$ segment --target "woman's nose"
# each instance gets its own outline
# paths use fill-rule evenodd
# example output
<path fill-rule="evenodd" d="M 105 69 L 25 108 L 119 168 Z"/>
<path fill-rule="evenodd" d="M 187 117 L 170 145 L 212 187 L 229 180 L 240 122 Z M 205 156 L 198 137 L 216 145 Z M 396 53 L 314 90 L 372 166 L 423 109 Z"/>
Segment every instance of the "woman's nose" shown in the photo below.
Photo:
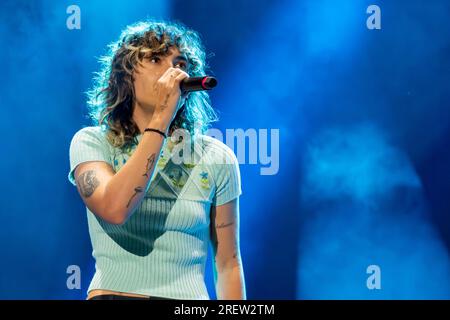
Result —
<path fill-rule="evenodd" d="M 167 69 L 171 67 L 175 67 L 174 66 L 173 62 L 169 59 L 165 59 L 164 61 L 164 65 L 165 65 Z"/>

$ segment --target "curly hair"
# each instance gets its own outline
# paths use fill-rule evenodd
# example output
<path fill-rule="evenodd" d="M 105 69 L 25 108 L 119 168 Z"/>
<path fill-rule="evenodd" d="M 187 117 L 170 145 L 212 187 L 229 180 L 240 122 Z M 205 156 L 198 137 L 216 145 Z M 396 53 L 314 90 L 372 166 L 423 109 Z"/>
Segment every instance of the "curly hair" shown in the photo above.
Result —
<path fill-rule="evenodd" d="M 112 146 L 121 148 L 126 147 L 136 142 L 133 138 L 140 133 L 136 124 L 132 118 L 134 101 L 133 71 L 137 65 L 142 63 L 143 59 L 148 58 L 156 54 L 168 56 L 170 48 L 176 46 L 181 53 L 185 55 L 188 61 L 188 68 L 187 73 L 191 76 L 202 76 L 208 67 L 205 60 L 205 51 L 198 33 L 188 28 L 180 23 L 148 20 L 127 26 L 122 32 L 118 40 L 108 45 L 108 54 L 100 58 L 101 70 L 95 74 L 93 87 L 87 92 L 89 116 L 95 125 L 102 127 L 107 133 L 108 140 Z M 194 137 L 199 133 L 204 133 L 211 123 L 218 120 L 217 115 L 211 105 L 208 93 L 204 91 L 196 91 L 188 95 L 183 106 L 179 109 L 169 128 L 169 136 L 176 129 L 185 129 Z"/>

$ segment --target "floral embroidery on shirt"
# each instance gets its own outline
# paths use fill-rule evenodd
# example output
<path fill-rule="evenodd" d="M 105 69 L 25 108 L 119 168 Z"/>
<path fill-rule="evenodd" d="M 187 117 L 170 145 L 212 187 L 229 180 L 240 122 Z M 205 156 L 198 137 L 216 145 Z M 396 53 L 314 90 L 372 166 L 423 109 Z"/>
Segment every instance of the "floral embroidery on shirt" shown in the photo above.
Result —
<path fill-rule="evenodd" d="M 164 168 L 168 161 L 168 158 L 162 153 L 157 163 L 157 165 L 160 169 Z"/>
<path fill-rule="evenodd" d="M 208 173 L 204 171 L 203 170 L 200 174 L 201 177 L 200 182 L 201 187 L 205 189 L 209 189 L 210 187 L 209 182 Z"/>

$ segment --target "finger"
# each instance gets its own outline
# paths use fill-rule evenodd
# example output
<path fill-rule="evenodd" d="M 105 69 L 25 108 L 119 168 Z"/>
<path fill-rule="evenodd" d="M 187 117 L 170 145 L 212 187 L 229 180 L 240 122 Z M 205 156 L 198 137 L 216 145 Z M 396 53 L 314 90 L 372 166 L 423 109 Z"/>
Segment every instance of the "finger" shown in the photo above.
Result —
<path fill-rule="evenodd" d="M 174 87 L 178 85 L 181 80 L 178 79 L 182 79 L 186 76 L 183 75 L 184 72 L 183 71 L 179 69 L 174 69 L 177 70 L 170 74 L 169 83 L 169 85 L 170 87 Z"/>
<path fill-rule="evenodd" d="M 189 75 L 185 72 L 181 70 L 180 69 L 180 73 L 175 77 L 175 79 L 177 82 L 181 82 L 183 79 L 188 78 L 189 78 Z"/>
<path fill-rule="evenodd" d="M 178 75 L 180 71 L 180 70 L 173 68 L 169 68 L 167 71 L 166 77 L 164 81 L 165 81 L 168 86 L 168 87 L 173 88 L 175 85 L 175 80 Z"/>
<path fill-rule="evenodd" d="M 163 82 L 169 81 L 171 78 L 175 77 L 174 73 L 178 70 L 176 69 L 171 67 L 166 70 L 160 78 L 160 81 Z"/>

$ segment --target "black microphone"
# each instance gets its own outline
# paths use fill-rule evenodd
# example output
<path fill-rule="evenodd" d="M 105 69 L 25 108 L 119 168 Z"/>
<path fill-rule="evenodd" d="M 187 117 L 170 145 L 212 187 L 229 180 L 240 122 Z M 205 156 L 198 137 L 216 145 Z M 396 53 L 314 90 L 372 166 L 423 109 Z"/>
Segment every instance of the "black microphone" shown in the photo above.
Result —
<path fill-rule="evenodd" d="M 194 91 L 209 90 L 215 87 L 218 83 L 216 78 L 209 76 L 203 76 L 201 77 L 191 77 L 183 79 L 180 83 L 180 88 L 183 93 L 191 92 Z"/>

